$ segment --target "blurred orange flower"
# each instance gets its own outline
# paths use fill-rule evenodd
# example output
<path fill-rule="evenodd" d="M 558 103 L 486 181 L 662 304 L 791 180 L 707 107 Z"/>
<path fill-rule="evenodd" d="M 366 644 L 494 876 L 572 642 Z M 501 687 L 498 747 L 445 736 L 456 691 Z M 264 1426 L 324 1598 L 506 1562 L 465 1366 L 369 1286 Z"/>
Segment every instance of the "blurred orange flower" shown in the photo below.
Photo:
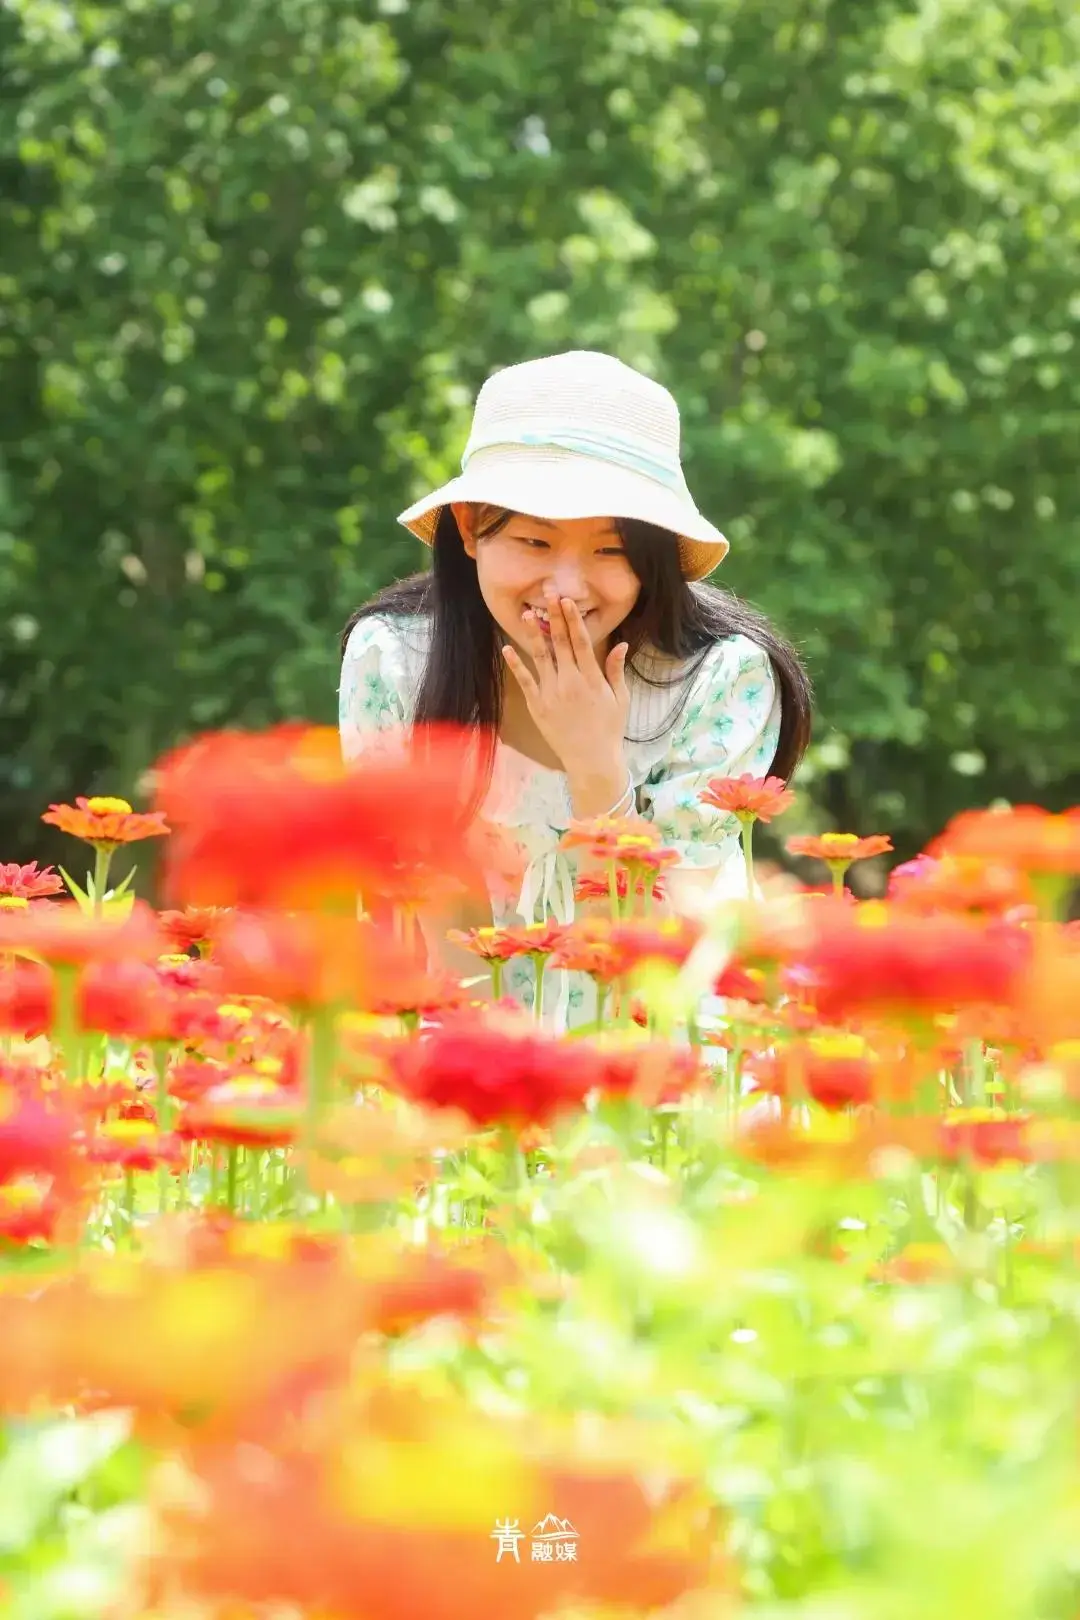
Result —
<path fill-rule="evenodd" d="M 1056 815 L 1038 806 L 1018 806 L 1005 810 L 984 809 L 964 812 L 954 818 L 928 847 L 927 852 L 931 857 L 946 856 L 976 858 L 984 861 L 1008 864 L 1028 873 L 1080 875 L 1080 808 Z"/>
<path fill-rule="evenodd" d="M 356 893 L 405 901 L 430 898 L 441 886 L 480 886 L 479 873 L 466 848 L 463 784 L 471 740 L 448 727 L 384 743 L 355 770 L 343 764 L 336 730 L 288 723 L 259 734 L 211 733 L 167 756 L 157 767 L 157 800 L 174 831 L 167 854 L 165 885 L 170 897 L 180 905 L 319 908 L 328 903 L 355 910 Z"/>

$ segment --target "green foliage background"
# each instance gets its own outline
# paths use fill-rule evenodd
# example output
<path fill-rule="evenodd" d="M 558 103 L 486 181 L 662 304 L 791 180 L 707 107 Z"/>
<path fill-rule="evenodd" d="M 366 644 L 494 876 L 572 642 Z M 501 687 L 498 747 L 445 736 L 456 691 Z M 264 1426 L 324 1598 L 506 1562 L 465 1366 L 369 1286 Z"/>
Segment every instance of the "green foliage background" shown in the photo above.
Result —
<path fill-rule="evenodd" d="M 1080 14 L 1068 0 L 680 0 L 668 6 L 607 0 L 364 0 L 9 0 L 0 23 L 0 845 L 7 859 L 42 853 L 40 809 L 79 791 L 129 792 L 157 753 L 200 727 L 335 715 L 338 631 L 353 605 L 420 559 L 394 514 L 457 464 L 476 387 L 494 366 L 569 346 L 603 347 L 660 376 L 681 400 L 690 487 L 734 542 L 722 579 L 769 610 L 803 649 L 819 689 L 818 743 L 804 776 L 826 817 L 916 846 L 956 807 L 1000 795 L 1060 805 L 1080 799 L 1080 732 L 1075 723 L 1080 601 Z"/>

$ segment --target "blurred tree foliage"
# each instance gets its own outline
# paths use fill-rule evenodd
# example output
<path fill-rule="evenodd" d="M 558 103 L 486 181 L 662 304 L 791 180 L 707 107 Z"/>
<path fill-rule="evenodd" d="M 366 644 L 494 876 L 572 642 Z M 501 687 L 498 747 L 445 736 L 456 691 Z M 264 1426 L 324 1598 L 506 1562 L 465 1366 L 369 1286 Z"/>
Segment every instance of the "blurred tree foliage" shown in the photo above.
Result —
<path fill-rule="evenodd" d="M 333 719 L 340 623 L 377 584 L 419 562 L 394 513 L 457 464 L 476 387 L 496 365 L 570 346 L 605 347 L 662 377 L 681 399 L 691 488 L 734 541 L 722 578 L 769 610 L 804 649 L 820 689 L 819 743 L 806 774 L 826 814 L 863 829 L 889 824 L 910 848 L 959 805 L 1001 795 L 1061 804 L 1080 796 L 1080 730 L 1074 717 L 1080 657 L 1080 119 L 1080 16 L 1071 0 L 677 0 L 670 5 L 604 0 L 454 0 L 10 0 L 0 17 L 0 846 L 8 859 L 41 851 L 40 808 L 77 791 L 131 791 L 153 756 L 196 728 L 298 715 Z"/>

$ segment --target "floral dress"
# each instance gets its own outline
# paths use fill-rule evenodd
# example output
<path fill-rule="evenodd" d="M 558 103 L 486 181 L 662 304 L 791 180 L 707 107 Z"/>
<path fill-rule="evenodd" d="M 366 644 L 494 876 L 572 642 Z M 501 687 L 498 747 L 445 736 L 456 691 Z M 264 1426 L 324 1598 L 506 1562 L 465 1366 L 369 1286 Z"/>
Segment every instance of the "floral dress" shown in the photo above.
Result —
<path fill-rule="evenodd" d="M 717 642 L 699 663 L 686 692 L 677 661 L 652 653 L 636 658 L 645 680 L 627 667 L 630 707 L 625 755 L 635 789 L 637 813 L 657 827 L 666 846 L 679 850 L 681 865 L 714 872 L 708 897 L 718 899 L 746 894 L 737 820 L 700 802 L 698 795 L 712 777 L 765 774 L 773 759 L 780 730 L 780 696 L 768 653 L 748 638 L 736 635 Z M 496 926 L 574 916 L 575 858 L 557 848 L 572 819 L 566 776 L 533 761 L 500 741 L 482 814 L 512 836 L 520 852 L 524 876 L 518 894 L 492 881 L 492 920 Z M 357 622 L 345 648 L 339 692 L 339 726 L 344 757 L 353 762 L 379 733 L 411 723 L 431 633 L 426 619 L 372 615 Z M 545 1011 L 557 1028 L 578 1025 L 595 1017 L 595 990 L 585 975 L 550 971 L 545 981 Z M 536 990 L 532 963 L 519 958 L 507 965 L 503 992 L 531 1007 Z"/>

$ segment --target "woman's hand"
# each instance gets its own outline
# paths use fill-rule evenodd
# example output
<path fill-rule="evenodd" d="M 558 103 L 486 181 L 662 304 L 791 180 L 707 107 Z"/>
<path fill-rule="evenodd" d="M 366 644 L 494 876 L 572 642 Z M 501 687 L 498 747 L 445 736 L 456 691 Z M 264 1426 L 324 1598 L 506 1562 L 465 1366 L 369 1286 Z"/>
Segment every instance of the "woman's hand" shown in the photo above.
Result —
<path fill-rule="evenodd" d="M 547 637 L 531 614 L 524 615 L 521 641 L 534 663 L 535 675 L 511 645 L 503 648 L 504 657 L 523 693 L 529 712 L 542 736 L 559 759 L 569 780 L 574 812 L 580 819 L 602 813 L 616 803 L 628 783 L 623 744 L 629 709 L 629 695 L 625 676 L 626 642 L 615 645 L 601 666 L 577 606 L 568 598 L 559 598 L 552 590 L 546 593 L 551 635 Z"/>

